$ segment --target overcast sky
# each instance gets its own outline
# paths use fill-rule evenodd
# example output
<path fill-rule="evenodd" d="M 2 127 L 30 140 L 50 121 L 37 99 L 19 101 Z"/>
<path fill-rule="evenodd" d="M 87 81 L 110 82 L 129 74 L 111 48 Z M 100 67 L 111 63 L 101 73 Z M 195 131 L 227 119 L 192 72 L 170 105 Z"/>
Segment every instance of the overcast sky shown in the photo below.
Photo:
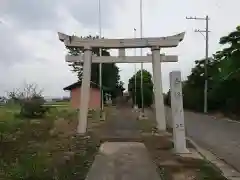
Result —
<path fill-rule="evenodd" d="M 37 83 L 40 87 L 44 89 L 44 95 L 52 97 L 69 95 L 61 89 L 77 80 L 76 76 L 72 74 L 64 58 L 66 52 L 63 44 L 58 39 L 57 32 L 60 31 L 71 35 L 74 34 L 81 36 L 98 34 L 98 0 L 0 0 L 0 96 L 5 94 L 5 92 L 17 87 L 21 87 L 25 83 Z M 196 16 L 203 17 L 208 14 L 211 20 L 209 26 L 211 31 L 209 44 L 210 48 L 210 55 L 222 47 L 218 43 L 220 37 L 227 34 L 235 28 L 239 23 L 237 14 L 239 10 L 240 4 L 240 0 L 167 0 L 143 0 L 143 34 L 145 37 L 160 36 L 167 36 L 186 31 L 186 36 L 182 43 L 176 48 L 161 51 L 170 54 L 179 55 L 179 63 L 166 63 L 162 65 L 163 87 L 164 91 L 167 91 L 169 87 L 169 72 L 173 70 L 181 70 L 184 79 L 190 72 L 195 60 L 204 57 L 205 46 L 204 37 L 199 33 L 195 33 L 193 29 L 205 29 L 204 21 L 185 20 L 185 16 Z M 102 20 L 103 36 L 106 38 L 114 38 L 134 37 L 133 29 L 136 28 L 139 36 L 139 0 L 101 0 L 102 4 Z M 134 64 L 119 64 L 121 71 L 121 78 L 124 82 L 126 87 L 129 78 L 133 75 L 134 69 Z M 145 69 L 152 71 L 151 64 L 144 64 Z M 128 54 L 133 56 L 133 51 L 129 50 Z M 140 64 L 136 66 L 140 69 Z"/>

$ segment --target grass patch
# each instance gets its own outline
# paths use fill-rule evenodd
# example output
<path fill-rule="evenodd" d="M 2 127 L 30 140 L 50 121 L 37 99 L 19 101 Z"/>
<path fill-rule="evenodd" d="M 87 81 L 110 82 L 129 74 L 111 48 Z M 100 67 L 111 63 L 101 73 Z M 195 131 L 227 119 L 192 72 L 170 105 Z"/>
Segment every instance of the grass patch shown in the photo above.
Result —
<path fill-rule="evenodd" d="M 23 119 L 15 118 L 14 113 L 15 111 L 8 107 L 4 107 L 0 112 L 4 115 L 4 119 L 0 119 L 0 179 L 9 180 L 38 180 L 42 179 L 51 180 L 78 180 L 84 179 L 92 163 L 100 145 L 100 141 L 94 130 L 95 125 L 91 127 L 91 133 L 87 133 L 87 137 L 76 136 L 77 116 L 78 111 L 63 107 L 52 107 L 44 119 Z M 92 117 L 89 123 L 97 121 Z"/>
<path fill-rule="evenodd" d="M 150 119 L 145 119 L 143 120 L 138 120 L 138 127 L 142 133 L 153 133 L 157 131 L 157 123 L 154 121 Z"/>
<path fill-rule="evenodd" d="M 54 106 L 52 107 L 56 106 L 54 107 L 63 106 L 70 107 L 71 103 L 70 105 L 70 101 L 63 101 L 61 102 L 48 102 L 44 103 L 44 106 Z"/>
<path fill-rule="evenodd" d="M 228 180 L 222 176 L 222 172 L 217 168 L 213 165 L 206 161 L 202 160 L 203 161 L 199 162 L 199 170 L 201 171 L 198 171 L 197 176 L 198 176 L 200 180 Z"/>
<path fill-rule="evenodd" d="M 15 115 L 20 112 L 20 106 L 16 105 L 7 104 L 3 106 L 0 106 L 0 120 L 2 121 L 7 120 L 11 120 L 15 119 Z"/>
<path fill-rule="evenodd" d="M 50 140 L 48 137 L 44 143 L 43 141 L 33 142 L 31 138 L 31 143 L 27 143 L 24 147 L 22 146 L 17 146 L 17 142 L 15 147 L 13 144 L 12 148 L 17 149 L 21 149 L 21 151 L 11 151 L 5 152 L 4 157 L 0 162 L 1 168 L 5 172 L 2 178 L 3 179 L 19 180 L 26 179 L 36 180 L 41 179 L 47 179 L 72 180 L 85 179 L 88 170 L 92 163 L 94 159 L 95 154 L 97 153 L 100 142 L 91 135 L 87 140 L 81 137 L 75 136 L 71 136 L 60 139 L 56 137 Z"/>

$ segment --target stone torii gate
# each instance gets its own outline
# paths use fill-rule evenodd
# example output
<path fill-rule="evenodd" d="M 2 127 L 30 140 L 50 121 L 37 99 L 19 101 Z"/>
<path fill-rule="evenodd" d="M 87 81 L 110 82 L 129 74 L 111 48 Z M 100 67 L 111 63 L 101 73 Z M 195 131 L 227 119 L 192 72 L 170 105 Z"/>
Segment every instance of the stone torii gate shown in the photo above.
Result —
<path fill-rule="evenodd" d="M 84 51 L 83 55 L 75 56 L 66 55 L 66 62 L 84 62 L 83 67 L 83 73 L 80 108 L 79 121 L 77 132 L 80 134 L 85 134 L 87 126 L 88 104 L 90 96 L 89 92 L 90 88 L 91 68 L 91 63 L 132 63 L 148 62 L 152 62 L 153 71 L 154 87 L 155 106 L 155 110 L 157 125 L 159 130 L 166 130 L 166 126 L 165 113 L 163 99 L 162 89 L 161 68 L 161 62 L 177 62 L 178 59 L 177 56 L 166 56 L 160 54 L 160 48 L 168 48 L 177 47 L 179 43 L 183 40 L 185 33 L 181 33 L 176 35 L 164 37 L 160 37 L 125 39 L 83 39 L 79 37 L 75 36 L 70 36 L 62 33 L 58 33 L 59 39 L 60 41 L 64 42 L 65 46 L 70 47 L 78 47 Z M 99 57 L 92 55 L 92 48 L 119 49 L 119 57 L 109 57 L 105 56 Z M 144 56 L 125 56 L 125 48 L 151 48 L 152 55 Z"/>

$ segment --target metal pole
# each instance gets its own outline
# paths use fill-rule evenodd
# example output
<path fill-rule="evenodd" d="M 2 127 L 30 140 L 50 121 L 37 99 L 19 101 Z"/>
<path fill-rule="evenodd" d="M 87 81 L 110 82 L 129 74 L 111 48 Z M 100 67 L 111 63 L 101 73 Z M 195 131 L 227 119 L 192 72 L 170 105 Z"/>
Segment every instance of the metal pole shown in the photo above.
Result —
<path fill-rule="evenodd" d="M 100 93 L 100 107 L 101 111 L 100 114 L 100 118 L 102 117 L 103 105 L 103 97 L 102 82 L 102 63 L 99 63 L 99 77 Z M 101 15 L 101 0 L 99 0 L 98 6 L 99 8 L 99 38 L 102 38 L 102 30 Z M 102 56 L 102 50 L 100 47 L 99 52 L 99 56 Z"/>
<path fill-rule="evenodd" d="M 204 113 L 207 113 L 208 109 L 208 102 L 207 104 L 208 98 L 208 71 L 207 67 L 208 63 L 208 49 L 209 33 L 208 35 L 209 31 L 209 23 L 208 25 L 209 18 L 210 17 L 206 16 L 206 50 L 205 65 L 205 80 L 204 95 Z"/>
<path fill-rule="evenodd" d="M 144 97 L 143 82 L 143 63 L 141 63 L 141 98 L 142 102 L 141 100 L 142 111 L 142 115 L 144 115 Z M 140 36 L 142 39 L 143 35 L 143 11 L 142 13 L 143 9 L 143 5 L 142 0 L 140 0 Z M 140 53 L 141 57 L 143 54 L 142 47 L 141 49 L 141 55 Z"/>
<path fill-rule="evenodd" d="M 136 64 L 134 64 L 135 73 L 134 80 L 135 81 L 134 84 L 134 94 L 135 92 L 134 97 L 135 95 L 134 100 L 134 108 L 137 108 L 137 98 L 136 93 L 137 87 L 136 89 L 137 81 L 136 83 L 137 77 L 136 79 L 137 76 L 136 75 L 137 71 Z M 136 28 L 134 28 L 134 38 L 136 38 Z M 134 56 L 136 56 L 136 47 L 134 50 Z"/>

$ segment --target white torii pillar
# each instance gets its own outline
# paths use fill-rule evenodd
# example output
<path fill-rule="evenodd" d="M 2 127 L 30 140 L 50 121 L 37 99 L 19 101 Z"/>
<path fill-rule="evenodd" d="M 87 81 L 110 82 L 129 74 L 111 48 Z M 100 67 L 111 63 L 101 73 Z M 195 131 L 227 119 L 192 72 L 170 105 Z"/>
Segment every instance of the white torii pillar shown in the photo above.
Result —
<path fill-rule="evenodd" d="M 155 111 L 156 119 L 158 127 L 158 128 L 160 131 L 164 131 L 166 130 L 166 126 L 165 111 L 163 97 L 161 72 L 161 62 L 158 60 L 161 58 L 160 55 L 160 47 L 153 47 L 152 50 L 152 63 L 153 71 L 154 89 L 154 93 Z"/>
<path fill-rule="evenodd" d="M 92 58 L 92 49 L 89 47 L 85 47 L 84 50 L 84 55 L 83 74 L 81 90 L 80 101 L 79 117 L 79 121 L 77 129 L 77 131 L 79 134 L 83 134 L 86 132 L 87 124 L 88 109 L 89 105 L 90 91 L 91 70 Z"/>

